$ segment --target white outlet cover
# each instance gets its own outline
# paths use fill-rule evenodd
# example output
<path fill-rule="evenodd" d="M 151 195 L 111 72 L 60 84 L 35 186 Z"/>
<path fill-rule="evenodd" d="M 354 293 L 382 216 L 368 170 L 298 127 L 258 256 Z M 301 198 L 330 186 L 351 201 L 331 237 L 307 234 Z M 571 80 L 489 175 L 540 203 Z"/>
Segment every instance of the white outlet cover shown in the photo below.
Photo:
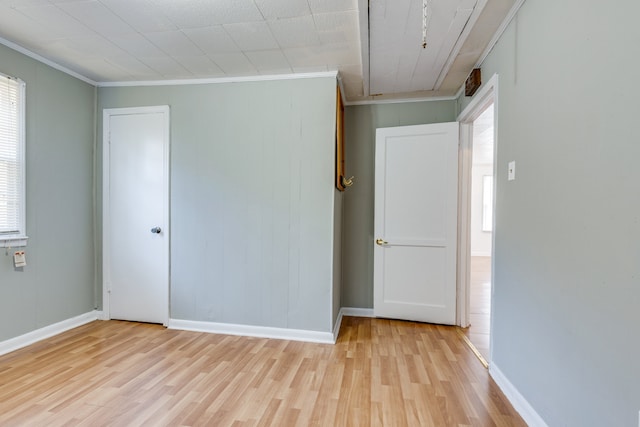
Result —
<path fill-rule="evenodd" d="M 510 181 L 515 180 L 515 161 L 512 161 L 508 163 L 508 180 Z"/>

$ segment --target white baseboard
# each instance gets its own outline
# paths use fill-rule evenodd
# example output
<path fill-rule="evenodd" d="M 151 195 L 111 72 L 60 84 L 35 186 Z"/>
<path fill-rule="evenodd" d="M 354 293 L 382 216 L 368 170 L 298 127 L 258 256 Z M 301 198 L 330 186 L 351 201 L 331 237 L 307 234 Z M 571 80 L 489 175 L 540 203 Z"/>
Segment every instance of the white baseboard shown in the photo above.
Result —
<path fill-rule="evenodd" d="M 332 332 L 323 332 L 270 327 L 219 323 L 203 321 L 196 321 L 176 319 L 169 319 L 168 328 L 173 329 L 223 334 L 230 335 L 235 335 L 288 340 L 332 344 L 336 343 Z"/>
<path fill-rule="evenodd" d="M 333 343 L 337 342 L 338 337 L 341 325 L 343 318 L 343 309 L 340 309 L 336 323 L 334 326 L 333 333 Z"/>
<path fill-rule="evenodd" d="M 510 402 L 514 408 L 521 416 L 530 427 L 548 427 L 544 420 L 542 418 L 516 388 L 506 377 L 498 367 L 492 362 L 489 367 L 489 372 L 491 376 Z"/>
<path fill-rule="evenodd" d="M 371 318 L 375 317 L 373 309 L 365 308 L 342 307 L 341 311 L 342 315 L 346 316 L 359 317 L 367 317 Z"/>
<path fill-rule="evenodd" d="M 92 311 L 39 329 L 4 341 L 0 342 L 0 355 L 3 355 L 56 335 L 99 319 L 99 311 Z"/>
<path fill-rule="evenodd" d="M 343 316 L 366 317 L 375 317 L 372 309 L 344 307 L 340 310 L 333 332 L 324 332 L 279 328 L 246 325 L 226 324 L 210 322 L 170 319 L 168 327 L 172 329 L 178 329 L 204 332 L 258 337 L 310 342 L 334 344 L 338 336 Z M 107 320 L 103 311 L 94 310 L 90 312 L 44 327 L 17 337 L 0 342 L 0 355 L 6 354 L 45 339 L 96 320 Z"/>

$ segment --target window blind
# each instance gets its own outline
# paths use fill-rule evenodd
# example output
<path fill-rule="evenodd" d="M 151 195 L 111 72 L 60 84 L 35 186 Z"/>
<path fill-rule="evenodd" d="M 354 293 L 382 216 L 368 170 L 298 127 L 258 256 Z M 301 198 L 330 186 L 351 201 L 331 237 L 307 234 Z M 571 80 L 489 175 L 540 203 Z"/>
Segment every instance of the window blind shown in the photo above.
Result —
<path fill-rule="evenodd" d="M 22 84 L 19 80 L 0 75 L 0 240 L 2 236 L 17 235 L 23 235 L 24 213 L 23 174 L 24 162 L 22 124 Z"/>

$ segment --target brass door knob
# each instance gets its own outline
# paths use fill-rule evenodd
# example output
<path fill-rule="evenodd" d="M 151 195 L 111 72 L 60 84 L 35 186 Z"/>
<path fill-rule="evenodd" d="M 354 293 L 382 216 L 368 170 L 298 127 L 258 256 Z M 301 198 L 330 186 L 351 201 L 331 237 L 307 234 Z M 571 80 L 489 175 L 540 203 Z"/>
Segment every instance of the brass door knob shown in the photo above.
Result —
<path fill-rule="evenodd" d="M 380 238 L 376 240 L 376 244 L 380 246 L 383 246 L 389 243 Z"/>

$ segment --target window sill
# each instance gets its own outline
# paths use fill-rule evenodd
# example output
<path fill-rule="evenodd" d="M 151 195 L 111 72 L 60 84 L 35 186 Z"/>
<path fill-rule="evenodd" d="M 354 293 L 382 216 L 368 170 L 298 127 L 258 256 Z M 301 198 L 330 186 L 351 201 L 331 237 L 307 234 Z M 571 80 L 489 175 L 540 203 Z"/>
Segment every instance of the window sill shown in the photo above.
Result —
<path fill-rule="evenodd" d="M 0 237 L 0 248 L 6 248 L 23 247 L 27 246 L 27 242 L 28 238 L 27 236 L 16 236 L 14 237 Z"/>

